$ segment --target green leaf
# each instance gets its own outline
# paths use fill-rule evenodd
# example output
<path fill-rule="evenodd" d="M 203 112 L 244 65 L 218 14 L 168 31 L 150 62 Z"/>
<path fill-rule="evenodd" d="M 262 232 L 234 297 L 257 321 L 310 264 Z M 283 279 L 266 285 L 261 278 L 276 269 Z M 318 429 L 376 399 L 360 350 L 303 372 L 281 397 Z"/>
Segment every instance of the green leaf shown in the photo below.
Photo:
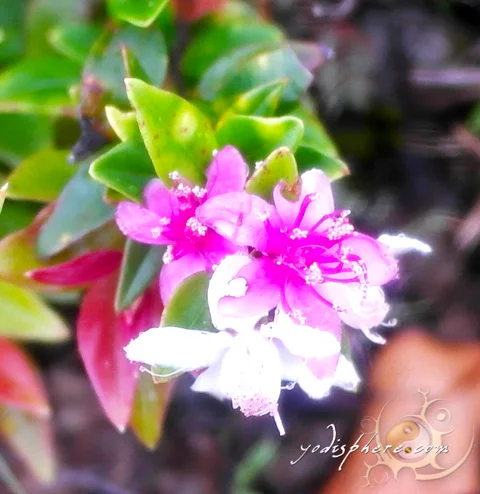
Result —
<path fill-rule="evenodd" d="M 212 331 L 216 331 L 211 321 L 207 298 L 207 293 L 209 281 L 208 273 L 202 272 L 193 275 L 186 279 L 177 289 L 164 310 L 160 326 L 166 327 L 178 327 L 188 329 Z"/>
<path fill-rule="evenodd" d="M 213 101 L 219 96 L 223 87 L 235 76 L 239 76 L 240 72 L 245 64 L 256 55 L 265 52 L 266 50 L 275 48 L 278 43 L 270 42 L 251 44 L 240 48 L 220 58 L 204 72 L 197 86 L 197 91 L 202 99 Z M 271 80 L 277 79 L 273 77 Z"/>
<path fill-rule="evenodd" d="M 135 57 L 138 65 L 151 83 L 158 86 L 162 85 L 166 75 L 168 62 L 166 44 L 160 29 L 154 25 L 146 30 L 130 25 L 125 25 L 114 30 L 110 28 L 105 31 L 94 45 L 86 62 L 83 74 L 83 81 L 94 81 L 106 94 L 106 100 L 124 104 L 128 102 L 125 91 L 124 79 L 126 76 L 122 48 L 127 47 L 131 57 Z"/>
<path fill-rule="evenodd" d="M 322 124 L 316 116 L 308 110 L 305 106 L 301 105 L 289 114 L 302 120 L 304 124 L 304 135 L 302 143 L 315 147 L 326 155 L 334 158 L 338 158 L 339 154 L 333 141 Z"/>
<path fill-rule="evenodd" d="M 168 0 L 107 0 L 107 4 L 112 16 L 140 27 L 146 27 L 153 23 L 168 3 Z"/>
<path fill-rule="evenodd" d="M 172 93 L 156 88 L 136 79 L 126 79 L 127 94 L 136 112 L 139 125 L 146 147 L 159 177 L 165 181 L 169 181 L 169 173 L 175 171 L 195 183 L 202 183 L 204 179 L 204 170 L 211 160 L 212 152 L 216 147 L 216 141 L 208 119 L 195 107 L 180 97 Z"/>
<path fill-rule="evenodd" d="M 63 112 L 70 104 L 68 92 L 68 88 L 78 80 L 80 73 L 80 65 L 63 58 L 50 56 L 48 57 L 24 59 L 3 72 L 0 76 L 0 111 L 27 112 L 36 112 L 44 114 L 58 114 Z"/>
<path fill-rule="evenodd" d="M 145 290 L 152 282 L 159 273 L 162 263 L 162 258 L 165 248 L 143 244 L 128 240 L 125 249 L 121 269 L 120 279 L 117 288 L 115 303 L 115 308 L 117 312 L 130 307 L 133 303 Z"/>
<path fill-rule="evenodd" d="M 0 113 L 0 128 L 2 129 L 0 133 L 0 158 L 8 163 L 9 165 L 14 166 L 33 153 L 51 145 L 53 141 L 52 122 L 50 117 L 44 115 L 32 114 Z M 28 138 L 24 135 L 28 130 Z"/>
<path fill-rule="evenodd" d="M 21 55 L 24 49 L 25 41 L 23 26 L 28 4 L 27 0 L 17 0 L 13 2 L 10 0 L 0 0 L 0 27 L 3 37 L 0 47 L 0 64 L 4 64 L 12 60 Z"/>
<path fill-rule="evenodd" d="M 132 415 L 130 424 L 136 436 L 145 446 L 151 450 L 155 448 L 159 441 L 162 433 L 163 425 L 173 388 L 174 383 L 156 384 L 148 374 L 144 373 L 140 376 L 132 411 Z"/>
<path fill-rule="evenodd" d="M 246 187 L 247 192 L 260 196 L 266 199 L 270 199 L 274 188 L 279 182 L 283 180 L 292 186 L 297 181 L 298 177 L 297 165 L 294 157 L 291 151 L 286 146 L 273 151 L 258 168 L 247 182 Z"/>
<path fill-rule="evenodd" d="M 8 338 L 20 340 L 52 342 L 64 341 L 69 338 L 69 332 L 63 321 L 60 319 L 54 311 L 45 305 L 41 298 L 32 292 L 7 282 L 0 280 L 0 335 Z"/>
<path fill-rule="evenodd" d="M 96 180 L 104 184 L 125 196 L 135 201 L 141 201 L 145 185 L 156 176 L 152 163 L 142 142 L 134 142 L 128 141 L 119 144 L 112 149 L 95 160 L 90 167 L 90 175 Z"/>
<path fill-rule="evenodd" d="M 97 26 L 93 24 L 79 23 L 71 23 L 67 24 L 61 24 L 52 30 L 49 35 L 50 44 L 61 54 L 66 56 L 72 60 L 80 63 L 84 63 L 94 43 L 101 33 L 101 29 Z"/>
<path fill-rule="evenodd" d="M 7 235 L 23 228 L 30 224 L 39 211 L 39 204 L 28 202 L 19 202 L 7 200 L 4 203 L 1 214 L 0 223 L 0 239 Z"/>
<path fill-rule="evenodd" d="M 50 149 L 35 153 L 32 155 L 17 168 L 14 171 L 8 178 L 9 184 L 8 196 L 11 198 L 45 202 L 49 202 L 56 199 L 66 184 L 71 178 L 77 169 L 67 163 L 68 152 Z"/>
<path fill-rule="evenodd" d="M 38 418 L 31 414 L 4 406 L 0 406 L 0 434 L 16 453 L 25 463 L 38 480 L 45 484 L 50 484 L 54 481 L 56 472 L 56 462 L 54 446 L 53 433 L 50 420 L 43 418 Z"/>
<path fill-rule="evenodd" d="M 268 83 L 253 89 L 239 96 L 239 97 L 232 106 L 228 113 L 234 113 L 244 115 L 267 117 L 273 116 L 276 110 L 286 86 L 287 82 L 284 78 L 280 80 Z"/>
<path fill-rule="evenodd" d="M 216 62 L 220 59 L 228 59 L 231 54 L 241 48 L 259 44 L 283 41 L 284 37 L 280 30 L 273 25 L 250 19 L 239 21 L 235 19 L 217 18 L 213 21 L 205 24 L 200 32 L 197 32 L 187 49 L 181 64 L 182 73 L 186 81 L 192 84 L 196 84 L 201 79 L 203 74 Z"/>
<path fill-rule="evenodd" d="M 6 182 L 0 189 L 0 214 L 1 214 L 5 200 L 7 195 L 8 189 L 8 185 Z"/>
<path fill-rule="evenodd" d="M 40 257 L 49 257 L 58 253 L 89 233 L 107 223 L 113 217 L 114 208 L 102 202 L 103 186 L 93 181 L 88 174 L 89 163 L 84 163 L 62 191 L 53 213 L 47 221 L 42 229 L 38 239 L 37 248 Z"/>
<path fill-rule="evenodd" d="M 314 168 L 318 168 L 325 172 L 325 173 L 332 182 L 349 174 L 348 166 L 339 158 L 330 156 L 321 152 L 318 147 L 305 144 L 301 144 L 295 154 L 298 163 L 298 167 L 301 172 Z"/>
<path fill-rule="evenodd" d="M 136 78 L 144 81 L 149 83 L 149 78 L 132 52 L 127 46 L 122 46 L 121 51 L 125 74 L 127 78 Z"/>
<path fill-rule="evenodd" d="M 85 3 L 78 0 L 29 0 L 26 27 L 27 51 L 29 56 L 44 56 L 53 52 L 53 48 L 50 43 L 48 38 L 52 29 L 58 25 L 74 22 L 88 22 L 87 18 L 90 10 Z"/>
<path fill-rule="evenodd" d="M 284 146 L 288 147 L 291 151 L 295 151 L 301 141 L 303 134 L 303 124 L 301 120 L 291 117 L 266 118 L 245 116 L 233 116 L 224 120 L 218 129 L 216 134 L 219 148 L 229 144 L 239 149 L 245 158 L 251 163 L 264 160 L 268 155 L 278 148 Z"/>
<path fill-rule="evenodd" d="M 288 103 L 296 102 L 300 96 L 306 91 L 312 80 L 312 75 L 301 63 L 292 49 L 288 45 L 283 47 L 269 48 L 248 58 L 239 65 L 234 72 L 230 72 L 224 75 L 223 79 L 219 84 L 219 89 L 215 97 L 222 97 L 227 98 L 232 97 L 266 83 L 285 78 L 288 82 L 282 95 L 282 101 Z M 199 87 L 205 89 L 203 85 L 205 79 L 203 79 Z"/>
<path fill-rule="evenodd" d="M 105 110 L 108 122 L 116 134 L 122 141 L 133 140 L 140 140 L 141 136 L 134 112 L 124 112 L 113 106 L 106 106 Z"/>

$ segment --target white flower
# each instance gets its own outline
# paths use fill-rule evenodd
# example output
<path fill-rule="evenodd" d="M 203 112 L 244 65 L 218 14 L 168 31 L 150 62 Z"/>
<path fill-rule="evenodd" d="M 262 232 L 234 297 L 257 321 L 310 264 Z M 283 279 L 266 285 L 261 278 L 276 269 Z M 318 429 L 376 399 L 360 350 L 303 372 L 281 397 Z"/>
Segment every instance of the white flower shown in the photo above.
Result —
<path fill-rule="evenodd" d="M 193 391 L 208 393 L 218 398 L 231 400 L 234 408 L 238 408 L 247 416 L 273 415 L 280 434 L 286 433 L 278 411 L 278 401 L 282 387 L 282 380 L 298 384 L 310 397 L 318 399 L 327 395 L 334 384 L 352 390 L 360 381 L 355 371 L 340 355 L 340 343 L 336 337 L 328 332 L 297 324 L 281 310 L 277 310 L 274 321 L 257 327 L 260 318 L 225 318 L 218 314 L 218 300 L 232 289 L 226 286 L 233 274 L 249 260 L 242 256 L 231 256 L 219 265 L 212 277 L 209 287 L 208 300 L 212 321 L 220 331 L 216 332 L 169 327 L 153 328 L 143 333 L 128 344 L 125 349 L 128 360 L 174 370 L 173 374 L 195 370 L 202 370 L 192 386 Z"/>

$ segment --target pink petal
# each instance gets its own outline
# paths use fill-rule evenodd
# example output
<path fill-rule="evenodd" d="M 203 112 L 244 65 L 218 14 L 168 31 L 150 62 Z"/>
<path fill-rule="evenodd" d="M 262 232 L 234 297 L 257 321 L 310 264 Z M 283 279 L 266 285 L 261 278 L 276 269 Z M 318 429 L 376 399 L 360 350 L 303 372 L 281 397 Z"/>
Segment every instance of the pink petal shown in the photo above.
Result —
<path fill-rule="evenodd" d="M 316 294 L 315 290 L 311 286 L 306 285 L 304 281 L 299 278 L 297 279 L 290 279 L 285 286 L 285 301 L 288 307 L 283 307 L 284 311 L 291 317 L 296 320 L 314 328 L 317 328 L 331 333 L 338 338 L 340 338 L 341 332 L 341 321 L 339 316 L 336 311 L 320 299 Z"/>
<path fill-rule="evenodd" d="M 304 213 L 303 219 L 295 226 L 300 228 L 307 229 L 311 227 L 316 223 L 324 216 L 334 211 L 334 202 L 330 182 L 325 174 L 321 170 L 313 169 L 302 174 L 301 179 L 301 190 L 298 200 L 294 202 L 289 201 L 283 196 L 282 191 L 285 185 L 281 183 L 275 187 L 273 194 L 274 201 L 277 211 L 282 219 L 284 226 L 291 228 L 294 224 L 302 208 L 302 203 L 307 196 L 315 195 L 315 199 L 309 204 Z"/>
<path fill-rule="evenodd" d="M 276 266 L 268 258 L 259 258 L 250 262 L 238 271 L 234 280 L 245 280 L 245 289 L 244 294 L 238 294 L 238 296 L 227 296 L 220 299 L 218 306 L 219 314 L 225 317 L 241 317 L 260 316 L 277 306 L 280 301 L 280 288 L 282 285 L 282 280 L 278 278 Z"/>
<path fill-rule="evenodd" d="M 207 177 L 206 189 L 210 198 L 222 194 L 230 192 L 241 192 L 244 188 L 249 171 L 248 166 L 237 149 L 231 146 L 226 146 L 217 153 L 206 173 Z"/>
<path fill-rule="evenodd" d="M 239 246 L 250 246 L 255 247 L 260 250 L 265 246 L 267 239 L 267 233 L 265 225 L 265 219 L 275 220 L 276 215 L 273 206 L 257 196 L 245 193 L 234 193 L 232 192 L 209 199 L 201 206 L 196 211 L 196 216 L 202 223 L 210 227 L 229 240 Z"/>
<path fill-rule="evenodd" d="M 162 268 L 160 274 L 160 291 L 162 300 L 165 305 L 167 304 L 178 286 L 188 277 L 199 272 L 205 271 L 207 267 L 203 256 L 198 253 L 189 253 L 178 259 L 166 264 Z"/>
<path fill-rule="evenodd" d="M 63 263 L 48 267 L 29 271 L 26 275 L 30 278 L 38 282 L 54 285 L 63 286 L 78 286 L 95 281 L 115 271 L 120 267 L 123 252 L 114 250 L 100 250 L 94 252 L 88 253 Z"/>
<path fill-rule="evenodd" d="M 144 190 L 144 196 L 146 208 L 162 218 L 164 217 L 169 218 L 172 216 L 171 199 L 171 194 L 169 189 L 158 179 L 152 179 L 147 185 Z"/>
<path fill-rule="evenodd" d="M 225 238 L 221 236 L 213 230 L 209 230 L 203 240 L 197 247 L 201 252 L 210 267 L 220 264 L 226 256 L 245 251 L 245 248 L 240 248 Z"/>
<path fill-rule="evenodd" d="M 164 245 L 170 243 L 162 234 L 165 228 L 165 224 L 161 221 L 162 217 L 132 202 L 122 202 L 117 206 L 116 217 L 116 221 L 118 227 L 124 235 L 140 243 L 159 245 Z"/>
<path fill-rule="evenodd" d="M 368 282 L 373 285 L 382 285 L 390 281 L 397 275 L 398 271 L 397 261 L 390 255 L 386 246 L 373 238 L 363 234 L 357 233 L 342 242 L 342 246 L 351 249 L 351 253 L 360 257 L 365 264 L 367 270 Z"/>

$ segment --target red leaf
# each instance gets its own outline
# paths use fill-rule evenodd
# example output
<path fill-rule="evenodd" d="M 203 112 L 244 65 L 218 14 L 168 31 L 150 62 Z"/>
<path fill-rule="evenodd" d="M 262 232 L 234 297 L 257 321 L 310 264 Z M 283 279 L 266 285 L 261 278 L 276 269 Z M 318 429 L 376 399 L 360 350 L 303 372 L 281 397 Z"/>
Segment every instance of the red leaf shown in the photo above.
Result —
<path fill-rule="evenodd" d="M 211 12 L 221 10 L 224 6 L 227 0 L 173 0 L 173 4 L 178 16 L 183 20 L 188 22 L 192 22 L 206 15 Z"/>
<path fill-rule="evenodd" d="M 49 267 L 41 268 L 30 271 L 25 275 L 38 282 L 60 286 L 78 286 L 93 282 L 106 276 L 119 269 L 122 257 L 122 252 L 115 250 L 99 250 L 82 255 L 66 262 Z"/>
<path fill-rule="evenodd" d="M 44 388 L 39 374 L 28 356 L 16 345 L 3 338 L 0 338 L 0 404 L 30 412 L 35 415 L 41 417 L 48 417 L 50 411 Z"/>
<path fill-rule="evenodd" d="M 108 418 L 120 431 L 124 431 L 131 414 L 136 383 L 138 376 L 138 366 L 132 364 L 127 360 L 123 349 L 129 341 L 143 331 L 159 324 L 162 309 L 157 289 L 150 288 L 136 303 L 135 307 L 116 315 L 113 307 L 118 276 L 116 272 L 94 283 L 85 295 L 80 310 L 77 331 L 79 350 L 88 375 L 101 404 Z"/>

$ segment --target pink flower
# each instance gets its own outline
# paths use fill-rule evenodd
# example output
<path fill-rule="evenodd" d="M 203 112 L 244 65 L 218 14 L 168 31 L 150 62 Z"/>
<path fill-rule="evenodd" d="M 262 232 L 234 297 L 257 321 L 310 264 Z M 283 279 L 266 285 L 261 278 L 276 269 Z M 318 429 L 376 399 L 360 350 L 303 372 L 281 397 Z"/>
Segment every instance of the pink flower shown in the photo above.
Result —
<path fill-rule="evenodd" d="M 174 186 L 169 189 L 158 179 L 151 180 L 144 192 L 145 208 L 133 202 L 123 202 L 119 204 L 116 214 L 117 225 L 124 234 L 137 242 L 155 245 L 168 245 L 163 258 L 164 264 L 160 274 L 160 288 L 163 301 L 167 303 L 177 286 L 185 279 L 195 273 L 206 270 L 211 271 L 227 255 L 237 252 L 239 248 L 232 242 L 224 238 L 199 220 L 196 213 L 198 207 L 223 193 L 239 192 L 243 191 L 248 173 L 248 167 L 239 152 L 230 145 L 217 152 L 207 171 L 207 182 L 205 188 L 194 186 L 174 172 L 170 176 Z"/>
<path fill-rule="evenodd" d="M 339 337 L 341 330 L 341 320 L 369 335 L 370 329 L 383 321 L 387 309 L 380 287 L 397 275 L 397 265 L 386 245 L 366 235 L 356 232 L 348 219 L 349 211 L 335 210 L 329 179 L 320 170 L 310 170 L 301 176 L 301 190 L 296 201 L 289 201 L 284 196 L 285 184 L 278 184 L 273 193 L 274 206 L 260 198 L 246 193 L 233 192 L 213 198 L 199 208 L 196 214 L 200 221 L 234 243 L 251 248 L 251 260 L 237 272 L 234 278 L 243 280 L 244 290 L 240 296 L 228 295 L 219 300 L 219 310 L 222 315 L 230 317 L 240 314 L 244 317 L 263 313 L 278 306 L 295 322 L 330 331 Z"/>

